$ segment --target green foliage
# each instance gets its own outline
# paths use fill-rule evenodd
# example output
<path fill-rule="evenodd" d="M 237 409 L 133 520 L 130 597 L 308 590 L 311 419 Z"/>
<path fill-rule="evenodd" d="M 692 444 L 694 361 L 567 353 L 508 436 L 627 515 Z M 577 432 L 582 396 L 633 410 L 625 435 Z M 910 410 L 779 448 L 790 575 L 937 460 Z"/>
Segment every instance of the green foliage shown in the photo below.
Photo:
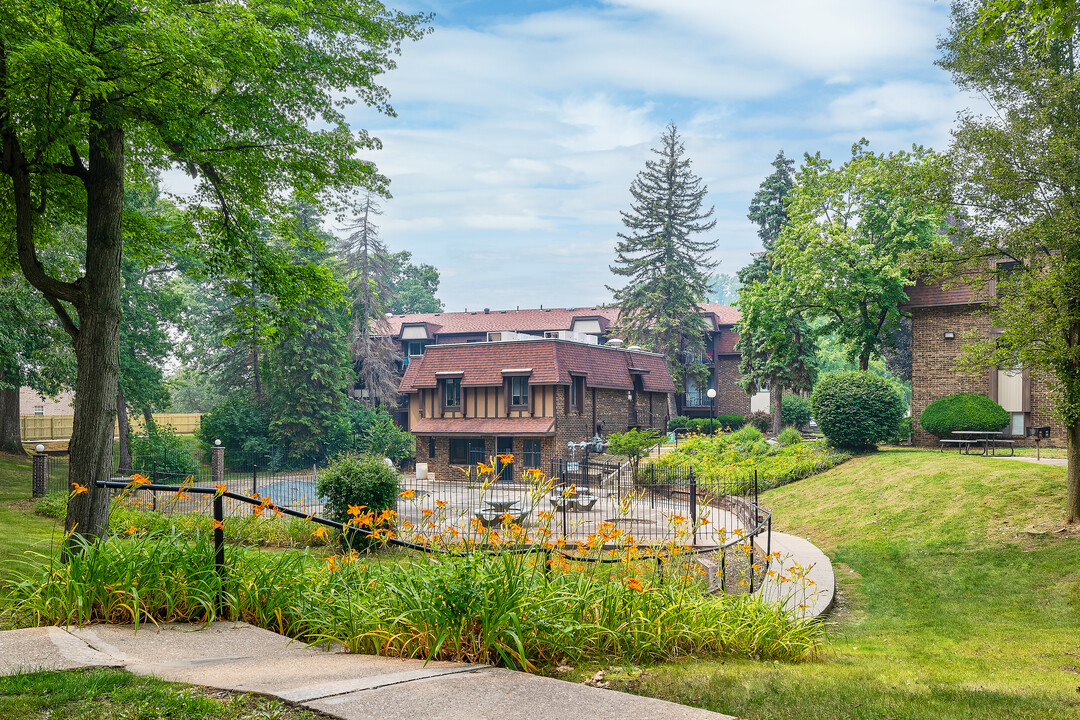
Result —
<path fill-rule="evenodd" d="M 950 437 L 952 432 L 959 430 L 1000 431 L 1009 424 L 1010 416 L 1000 405 L 984 395 L 976 393 L 957 393 L 939 399 L 928 405 L 919 418 L 920 426 L 929 433 L 939 438 Z"/>
<path fill-rule="evenodd" d="M 780 433 L 777 438 L 777 440 L 782 447 L 787 447 L 802 442 L 802 438 L 799 432 L 794 427 L 785 427 Z"/>
<path fill-rule="evenodd" d="M 530 671 L 559 662 L 606 661 L 615 656 L 630 662 L 673 660 L 690 657 L 753 657 L 797 662 L 817 658 L 823 641 L 823 625 L 811 619 L 798 620 L 780 606 L 755 596 L 707 595 L 702 583 L 684 579 L 673 564 L 661 579 L 648 569 L 639 573 L 590 564 L 544 572 L 544 553 L 459 556 L 433 555 L 416 562 L 367 562 L 350 555 L 331 566 L 303 552 L 268 553 L 237 547 L 227 549 L 228 579 L 222 618 L 239 618 L 307 642 L 340 641 L 348 652 L 493 664 Z M 217 618 L 216 599 L 222 582 L 214 567 L 211 535 L 192 541 L 173 535 L 151 533 L 130 538 L 112 537 L 73 555 L 69 564 L 28 574 L 14 586 L 13 613 L 35 624 L 86 624 L 94 622 L 181 621 L 205 622 Z"/>
<path fill-rule="evenodd" d="M 867 371 L 850 371 L 827 375 L 815 386 L 811 400 L 814 418 L 826 437 L 838 448 L 858 450 L 870 448 L 892 436 L 905 412 L 903 401 L 886 380 Z"/>
<path fill-rule="evenodd" d="M 418 265 L 413 265 L 411 253 L 406 250 L 389 254 L 386 260 L 386 282 L 389 294 L 387 312 L 398 314 L 439 313 L 443 311 L 443 304 L 435 295 L 440 283 L 439 272 L 434 266 L 422 263 Z"/>
<path fill-rule="evenodd" d="M 657 476 L 665 468 L 691 466 L 701 488 L 707 492 L 728 493 L 734 489 L 745 490 L 752 482 L 756 470 L 760 489 L 767 489 L 799 480 L 824 471 L 848 460 L 852 456 L 830 449 L 824 442 L 803 442 L 785 446 L 774 446 L 764 441 L 761 433 L 752 427 L 745 427 L 740 431 L 709 436 L 691 436 L 675 450 L 648 464 L 641 471 L 643 477 L 649 477 L 650 467 Z"/>
<path fill-rule="evenodd" d="M 872 357 L 880 357 L 900 323 L 899 305 L 906 299 L 910 254 L 930 247 L 939 240 L 943 211 L 919 192 L 940 165 L 940 158 L 923 148 L 880 156 L 870 152 L 864 139 L 852 146 L 851 158 L 839 168 L 819 154 L 806 156 L 785 206 L 789 219 L 776 246 L 774 269 L 762 291 L 771 308 L 788 308 L 805 312 L 808 320 L 818 318 L 824 321 L 818 332 L 835 334 L 864 370 Z"/>
<path fill-rule="evenodd" d="M 324 500 L 324 515 L 329 519 L 344 523 L 350 519 L 349 506 L 361 506 L 377 514 L 384 510 L 396 508 L 400 479 L 395 469 L 387 464 L 383 456 L 375 454 L 346 453 L 335 458 L 326 470 L 319 473 L 316 488 L 317 495 Z M 366 545 L 362 538 L 355 538 L 354 546 Z"/>
<path fill-rule="evenodd" d="M 650 449 L 656 445 L 659 435 L 657 431 L 652 429 L 641 430 L 633 428 L 621 433 L 611 433 L 606 438 L 608 443 L 607 452 L 615 456 L 626 457 L 636 468 L 641 458 L 648 455 Z"/>
<path fill-rule="evenodd" d="M 277 518 L 243 512 L 238 514 L 227 514 L 223 521 L 224 541 L 249 546 L 276 547 L 309 547 L 326 545 L 331 541 L 329 537 L 314 534 L 316 527 L 309 521 L 299 518 Z M 137 497 L 113 501 L 109 518 L 109 531 L 119 535 L 134 531 L 158 535 L 169 534 L 189 541 L 213 534 L 212 518 L 208 512 L 181 513 L 163 513 L 159 511 L 144 510 L 146 499 Z"/>
<path fill-rule="evenodd" d="M 180 483 L 188 476 L 198 473 L 199 463 L 193 454 L 190 446 L 186 443 L 167 425 L 155 423 L 142 434 L 131 438 L 132 466 L 133 471 L 149 477 L 156 471 L 158 483 Z"/>
<path fill-rule="evenodd" d="M 908 442 L 911 438 L 913 434 L 913 425 L 914 419 L 909 416 L 905 416 L 899 423 L 895 432 L 894 436 L 890 437 L 888 441 L 890 444 L 897 445 Z"/>
<path fill-rule="evenodd" d="M 350 402 L 330 444 L 331 453 L 336 454 L 347 451 L 362 453 L 370 453 L 388 457 L 399 465 L 405 460 L 415 456 L 415 440 L 414 436 L 398 427 L 384 407 L 370 408 L 357 402 Z"/>
<path fill-rule="evenodd" d="M 310 463 L 325 457 L 329 452 L 328 441 L 346 408 L 346 392 L 352 376 L 348 347 L 348 324 L 343 305 L 332 308 L 310 307 L 304 328 L 281 335 L 278 343 L 272 347 L 267 356 L 269 396 L 268 400 L 269 432 L 275 443 L 284 450 L 289 461 L 295 463 Z"/>
<path fill-rule="evenodd" d="M 732 430 L 737 430 L 743 427 L 746 421 L 745 416 L 737 414 L 721 414 L 715 418 L 722 428 L 728 428 Z"/>
<path fill-rule="evenodd" d="M 787 425 L 791 425 L 797 428 L 805 426 L 809 423 L 812 417 L 812 412 L 810 399 L 799 395 L 787 394 L 782 397 L 781 404 L 781 410 L 782 422 Z"/>
<path fill-rule="evenodd" d="M 713 208 L 702 209 L 707 190 L 700 177 L 693 175 L 675 124 L 667 125 L 661 139 L 661 147 L 652 151 L 658 158 L 646 161 L 646 166 L 633 181 L 630 190 L 633 199 L 630 212 L 622 212 L 622 221 L 628 232 L 618 234 L 615 264 L 609 268 L 614 275 L 628 278 L 626 286 L 617 289 L 609 287 L 621 309 L 621 324 L 629 340 L 665 356 L 677 388 L 681 391 L 688 387 L 687 374 L 700 380 L 706 368 L 699 364 L 687 365 L 679 358 L 682 352 L 704 349 L 704 335 L 699 310 L 709 293 L 710 274 L 716 264 L 709 257 L 717 245 L 717 240 L 699 240 L 694 237 L 714 228 Z"/>
<path fill-rule="evenodd" d="M 760 432 L 768 432 L 772 427 L 772 417 L 769 413 L 762 411 L 757 411 L 748 413 L 744 416 L 744 423 L 755 428 Z"/>
<path fill-rule="evenodd" d="M 66 517 L 68 497 L 68 493 L 59 491 L 50 493 L 38 500 L 34 507 L 34 512 L 39 515 L 50 518 L 62 520 Z"/>
<path fill-rule="evenodd" d="M 195 434 L 206 448 L 214 446 L 215 440 L 221 439 L 221 445 L 226 451 L 226 458 L 232 453 L 267 452 L 271 445 L 269 438 L 269 422 L 262 407 L 250 397 L 250 393 L 240 391 L 230 395 L 220 404 L 202 417 L 201 425 Z"/>
<path fill-rule="evenodd" d="M 668 424 L 668 431 L 686 428 L 691 419 L 686 416 L 676 416 L 669 419 Z"/>

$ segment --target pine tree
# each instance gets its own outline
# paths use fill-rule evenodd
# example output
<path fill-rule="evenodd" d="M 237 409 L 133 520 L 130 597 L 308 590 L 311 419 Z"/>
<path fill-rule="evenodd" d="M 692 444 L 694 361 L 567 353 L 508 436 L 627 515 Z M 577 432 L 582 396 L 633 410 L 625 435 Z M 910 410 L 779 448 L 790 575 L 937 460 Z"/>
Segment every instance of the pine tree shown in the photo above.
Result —
<path fill-rule="evenodd" d="M 350 291 L 354 299 L 353 314 L 353 342 L 350 348 L 356 375 L 356 387 L 361 390 L 361 401 L 368 405 L 389 404 L 396 405 L 398 379 L 397 365 L 400 355 L 388 337 L 385 315 L 391 291 L 388 282 L 391 272 L 391 257 L 379 236 L 379 230 L 374 218 L 383 213 L 373 193 L 365 193 L 354 208 L 358 219 L 345 229 L 353 231 L 344 241 L 342 251 L 350 276 Z"/>
<path fill-rule="evenodd" d="M 698 240 L 694 237 L 715 227 L 714 208 L 702 209 L 707 190 L 701 178 L 693 174 L 675 125 L 669 123 L 661 138 L 661 147 L 652 150 L 658 157 L 649 161 L 630 186 L 632 201 L 630 212 L 620 213 L 627 232 L 618 234 L 615 265 L 609 267 L 613 274 L 628 278 L 627 285 L 619 289 L 609 287 L 620 307 L 622 328 L 630 341 L 665 355 L 679 392 L 685 391 L 687 377 L 705 373 L 705 365 L 683 363 L 688 352 L 700 351 L 704 345 L 704 329 L 699 308 L 709 294 L 712 271 L 718 264 L 709 258 L 717 245 L 717 240 Z"/>
<path fill-rule="evenodd" d="M 737 274 L 743 287 L 738 303 L 742 316 L 738 325 L 739 338 L 741 386 L 750 394 L 769 384 L 773 403 L 773 430 L 778 433 L 781 427 L 781 403 L 784 387 L 796 391 L 809 390 L 816 378 L 816 344 L 808 323 L 800 314 L 776 305 L 764 290 L 770 275 L 778 270 L 776 266 L 775 247 L 788 218 L 784 202 L 794 185 L 794 162 L 786 157 L 782 149 L 772 163 L 774 171 L 764 179 L 749 206 L 748 219 L 758 225 L 758 235 L 764 251 Z"/>

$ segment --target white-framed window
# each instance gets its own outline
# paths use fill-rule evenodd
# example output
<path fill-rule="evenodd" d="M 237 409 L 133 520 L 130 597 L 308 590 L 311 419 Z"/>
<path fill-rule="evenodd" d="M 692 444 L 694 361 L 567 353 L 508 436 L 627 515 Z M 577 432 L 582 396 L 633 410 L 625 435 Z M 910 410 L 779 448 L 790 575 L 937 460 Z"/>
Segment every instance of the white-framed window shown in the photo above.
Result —
<path fill-rule="evenodd" d="M 529 387 L 528 383 L 529 379 L 527 376 L 515 376 L 510 378 L 510 403 L 511 407 L 522 407 L 529 405 Z"/>
<path fill-rule="evenodd" d="M 33 415 L 38 416 L 44 416 L 45 412 L 45 409 L 43 405 L 34 405 L 33 408 Z"/>
<path fill-rule="evenodd" d="M 1009 431 L 1012 436 L 1024 436 L 1025 434 L 1026 417 L 1024 412 L 1012 412 L 1010 415 L 1010 426 Z"/>

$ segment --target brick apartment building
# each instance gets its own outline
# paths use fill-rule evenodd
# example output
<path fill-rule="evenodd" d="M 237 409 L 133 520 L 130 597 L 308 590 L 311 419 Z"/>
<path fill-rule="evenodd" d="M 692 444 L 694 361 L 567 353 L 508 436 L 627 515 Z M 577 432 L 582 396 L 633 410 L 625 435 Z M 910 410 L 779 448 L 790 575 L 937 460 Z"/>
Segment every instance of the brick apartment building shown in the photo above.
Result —
<path fill-rule="evenodd" d="M 962 335 L 973 328 L 991 337 L 995 332 L 989 317 L 983 310 L 993 288 L 981 289 L 963 285 L 945 290 L 939 285 L 920 282 L 908 289 L 908 300 L 903 306 L 912 316 L 912 397 L 911 410 L 915 423 L 914 443 L 921 445 L 936 445 L 936 439 L 920 427 L 918 421 L 922 412 L 934 400 L 959 392 L 969 392 L 987 395 L 1010 413 L 1010 424 L 1005 430 L 1010 439 L 1022 439 L 1028 426 L 1051 426 L 1050 446 L 1065 446 L 1064 428 L 1051 419 L 1052 397 L 1047 382 L 1026 369 L 995 368 L 973 377 L 957 371 L 955 365 L 962 346 Z"/>
<path fill-rule="evenodd" d="M 548 473 L 551 459 L 562 456 L 567 444 L 634 427 L 665 428 L 669 417 L 669 400 L 675 389 L 662 355 L 577 341 L 549 338 L 454 344 L 433 344 L 411 359 L 398 389 L 407 398 L 408 426 L 416 437 L 416 460 L 439 479 L 464 478 L 457 468 L 475 467 L 477 461 L 489 462 L 495 454 L 512 453 L 516 461 L 503 478 L 520 479 L 525 468 L 539 468 Z"/>
<path fill-rule="evenodd" d="M 603 344 L 618 334 L 619 312 L 617 307 L 594 306 L 575 308 L 549 308 L 396 315 L 387 316 L 388 333 L 403 355 L 403 367 L 407 367 L 434 345 L 490 342 L 526 335 Z M 757 409 L 769 410 L 768 391 L 750 397 L 737 383 L 741 376 L 738 371 L 739 353 L 735 348 L 739 336 L 732 329 L 741 316 L 735 308 L 707 302 L 702 307 L 705 348 L 702 353 L 687 354 L 684 359 L 686 363 L 701 363 L 709 368 L 709 380 L 700 386 L 693 385 L 676 399 L 677 411 L 690 416 L 709 417 L 710 411 L 707 389 L 714 388 L 718 391 L 711 412 L 744 414 Z M 410 428 L 407 410 L 399 406 L 395 417 L 403 427 Z"/>

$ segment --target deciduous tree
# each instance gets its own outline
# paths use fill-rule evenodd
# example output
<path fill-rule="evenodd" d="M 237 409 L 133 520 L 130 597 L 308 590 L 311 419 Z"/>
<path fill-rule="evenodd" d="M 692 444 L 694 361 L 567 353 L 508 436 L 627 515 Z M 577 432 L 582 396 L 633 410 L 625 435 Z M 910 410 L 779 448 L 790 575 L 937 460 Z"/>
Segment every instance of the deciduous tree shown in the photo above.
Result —
<path fill-rule="evenodd" d="M 72 493 L 66 529 L 93 538 L 105 528 L 109 495 L 94 484 L 109 476 L 116 411 L 125 182 L 146 180 L 157 170 L 175 166 L 189 171 L 197 185 L 192 209 L 207 273 L 233 279 L 253 270 L 265 291 L 275 293 L 285 307 L 327 285 L 327 272 L 316 267 L 292 265 L 287 256 L 261 244 L 255 231 L 263 221 L 284 219 L 293 200 L 328 203 L 332 188 L 380 187 L 386 183 L 360 155 L 378 141 L 348 126 L 343 106 L 356 100 L 390 113 L 386 92 L 374 79 L 391 66 L 402 39 L 422 35 L 426 18 L 391 12 L 375 1 L 306 0 L 239 3 L 174 0 L 46 0 L 36 3 L 0 0 L 0 169 L 11 181 L 2 189 L 15 212 L 17 256 L 23 275 L 47 298 L 74 342 L 77 364 L 74 428 L 70 444 L 70 481 L 88 491 Z M 86 230 L 79 278 L 65 279 L 41 261 L 38 227 L 50 203 L 65 203 L 82 211 Z"/>

